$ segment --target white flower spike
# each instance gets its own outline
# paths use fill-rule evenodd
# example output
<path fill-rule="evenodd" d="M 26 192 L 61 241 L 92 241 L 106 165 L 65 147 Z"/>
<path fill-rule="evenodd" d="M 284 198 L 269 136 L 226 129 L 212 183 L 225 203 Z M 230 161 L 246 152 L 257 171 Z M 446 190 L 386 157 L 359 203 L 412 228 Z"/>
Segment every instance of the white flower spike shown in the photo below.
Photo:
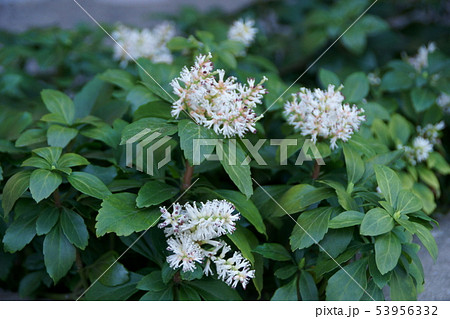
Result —
<path fill-rule="evenodd" d="M 254 27 L 255 21 L 251 19 L 243 20 L 245 19 L 239 19 L 232 24 L 228 32 L 228 39 L 231 40 L 243 43 L 248 48 L 253 41 L 258 30 Z"/>

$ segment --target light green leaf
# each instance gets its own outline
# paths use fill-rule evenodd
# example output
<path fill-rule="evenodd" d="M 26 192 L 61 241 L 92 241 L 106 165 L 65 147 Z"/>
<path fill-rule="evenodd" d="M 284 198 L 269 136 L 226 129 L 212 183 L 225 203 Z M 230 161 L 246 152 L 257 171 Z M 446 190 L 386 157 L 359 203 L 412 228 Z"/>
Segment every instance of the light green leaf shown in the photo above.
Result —
<path fill-rule="evenodd" d="M 362 235 L 371 236 L 375 236 L 386 233 L 392 230 L 394 226 L 394 221 L 391 215 L 385 210 L 381 208 L 373 208 L 366 213 L 363 220 L 361 224 L 360 233 Z"/>
<path fill-rule="evenodd" d="M 82 156 L 74 153 L 67 153 L 63 155 L 62 155 L 60 159 L 58 160 L 57 165 L 58 168 L 65 168 L 77 166 L 88 165 L 90 164 L 89 161 Z"/>
<path fill-rule="evenodd" d="M 374 167 L 377 181 L 378 185 L 380 188 L 382 193 L 387 201 L 395 208 L 398 195 L 401 186 L 401 182 L 399 178 L 395 172 L 391 169 L 385 166 L 378 165 Z"/>
<path fill-rule="evenodd" d="M 365 168 L 364 167 L 364 163 L 361 157 L 358 153 L 355 148 L 348 144 L 344 144 L 343 149 L 346 164 L 348 183 L 356 184 L 361 178 L 364 173 Z"/>
<path fill-rule="evenodd" d="M 418 211 L 422 209 L 422 201 L 415 194 L 408 190 L 401 190 L 399 193 L 397 201 L 397 210 L 403 214 L 406 214 Z"/>
<path fill-rule="evenodd" d="M 342 92 L 347 102 L 356 102 L 360 101 L 368 95 L 369 89 L 369 83 L 366 76 L 363 72 L 356 72 L 347 77 L 344 83 L 344 87 Z"/>
<path fill-rule="evenodd" d="M 377 267 L 382 275 L 383 275 L 395 268 L 398 262 L 399 258 L 401 254 L 401 245 L 400 241 L 397 237 L 393 232 L 390 232 L 381 236 L 380 236 L 375 239 L 375 255 L 376 263 Z"/>
<path fill-rule="evenodd" d="M 69 241 L 64 234 L 59 224 L 57 224 L 45 237 L 43 246 L 44 260 L 47 272 L 56 284 L 62 277 L 64 277 L 71 268 L 76 258 L 76 249 Z"/>
<path fill-rule="evenodd" d="M 177 188 L 158 181 L 150 181 L 145 183 L 143 187 L 139 190 L 136 203 L 137 203 L 137 207 L 141 208 L 159 204 L 171 198 L 176 195 L 180 190 Z"/>
<path fill-rule="evenodd" d="M 111 194 L 111 193 L 104 183 L 96 176 L 88 173 L 82 172 L 74 172 L 67 177 L 69 182 L 73 187 L 79 191 L 92 197 L 100 199 L 104 199 Z"/>
<path fill-rule="evenodd" d="M 120 193 L 108 196 L 102 203 L 102 207 L 99 211 L 99 213 L 96 218 L 96 231 L 98 237 L 103 236 L 104 234 L 113 232 L 120 236 L 127 236 L 133 233 L 145 230 L 155 225 L 158 221 L 161 215 L 158 209 L 147 209 L 141 210 L 136 207 L 136 199 L 137 195 L 129 193 Z"/>
<path fill-rule="evenodd" d="M 61 147 L 63 148 L 67 146 L 70 141 L 74 138 L 75 138 L 78 133 L 78 129 L 69 128 L 54 124 L 50 126 L 47 132 L 47 137 L 48 143 L 50 146 L 57 147 Z"/>
<path fill-rule="evenodd" d="M 68 96 L 61 92 L 54 90 L 50 90 L 46 89 L 41 92 L 42 99 L 48 110 L 52 113 L 58 114 L 62 116 L 66 124 L 72 124 L 74 119 L 75 111 L 74 103 L 72 101 Z"/>
<path fill-rule="evenodd" d="M 38 203 L 42 200 L 50 196 L 58 187 L 61 183 L 62 179 L 61 175 L 55 172 L 44 169 L 37 169 L 31 174 L 30 181 L 30 191 L 34 200 Z"/>
<path fill-rule="evenodd" d="M 347 211 L 338 215 L 329 221 L 329 223 L 328 227 L 332 229 L 335 229 L 348 227 L 358 225 L 360 225 L 363 220 L 365 215 L 363 213 L 356 211 Z"/>

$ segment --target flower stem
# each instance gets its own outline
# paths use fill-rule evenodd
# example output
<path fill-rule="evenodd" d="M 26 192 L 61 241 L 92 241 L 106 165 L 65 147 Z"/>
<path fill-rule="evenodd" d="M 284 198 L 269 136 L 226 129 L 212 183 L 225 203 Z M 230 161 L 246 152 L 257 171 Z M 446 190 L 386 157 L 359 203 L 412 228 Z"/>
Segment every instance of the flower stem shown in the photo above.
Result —
<path fill-rule="evenodd" d="M 188 160 L 185 160 L 185 164 L 186 168 L 183 178 L 182 186 L 181 189 L 184 190 L 185 190 L 190 187 L 192 179 L 192 176 L 194 171 L 194 167 L 190 165 Z"/>
<path fill-rule="evenodd" d="M 314 180 L 315 180 L 319 177 L 320 171 L 320 166 L 317 161 L 315 161 L 313 169 L 312 178 Z"/>
<path fill-rule="evenodd" d="M 62 207 L 60 198 L 60 194 L 58 189 L 57 189 L 53 192 L 53 196 L 55 203 L 55 205 L 59 208 L 61 208 Z"/>

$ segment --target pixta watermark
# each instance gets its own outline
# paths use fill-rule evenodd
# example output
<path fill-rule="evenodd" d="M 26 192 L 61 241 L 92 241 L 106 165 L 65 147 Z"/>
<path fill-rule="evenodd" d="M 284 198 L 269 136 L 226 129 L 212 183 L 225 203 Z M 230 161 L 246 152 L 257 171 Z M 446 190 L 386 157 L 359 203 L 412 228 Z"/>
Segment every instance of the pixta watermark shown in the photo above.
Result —
<path fill-rule="evenodd" d="M 249 165 L 253 159 L 259 166 L 267 166 L 269 165 L 260 153 L 261 149 L 267 146 L 273 146 L 279 149 L 276 154 L 279 165 L 283 166 L 288 165 L 288 159 L 295 153 L 300 150 L 294 162 L 295 165 L 301 165 L 305 162 L 315 160 L 318 165 L 326 165 L 319 150 L 311 139 L 304 140 L 294 139 L 258 139 L 255 143 L 247 139 L 218 139 L 192 139 L 192 144 L 183 147 L 189 149 L 189 154 L 192 154 L 192 165 L 199 165 L 204 161 L 226 161 L 228 165 Z M 158 132 L 153 132 L 149 129 L 144 129 L 126 141 L 126 165 L 137 169 L 150 175 L 154 175 L 155 170 L 159 169 L 171 161 L 171 142 L 173 139 Z M 245 158 L 242 157 L 242 150 L 246 151 Z"/>

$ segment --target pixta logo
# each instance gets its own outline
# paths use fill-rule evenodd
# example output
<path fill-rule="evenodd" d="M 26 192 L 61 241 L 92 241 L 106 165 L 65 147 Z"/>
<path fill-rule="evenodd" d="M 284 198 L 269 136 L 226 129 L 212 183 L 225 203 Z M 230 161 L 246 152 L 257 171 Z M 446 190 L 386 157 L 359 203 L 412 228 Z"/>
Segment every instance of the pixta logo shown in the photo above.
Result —
<path fill-rule="evenodd" d="M 155 168 L 159 169 L 171 161 L 171 145 L 166 146 L 162 159 L 156 154 L 161 153 L 160 149 L 171 140 L 171 137 L 165 136 L 158 132 L 153 132 L 149 129 L 144 129 L 130 138 L 126 142 L 126 167 L 133 167 L 133 154 L 135 154 L 135 164 L 138 171 L 144 172 L 144 161 L 145 163 L 146 173 L 153 176 L 155 172 Z M 133 146 L 137 141 L 137 143 L 134 150 Z"/>

